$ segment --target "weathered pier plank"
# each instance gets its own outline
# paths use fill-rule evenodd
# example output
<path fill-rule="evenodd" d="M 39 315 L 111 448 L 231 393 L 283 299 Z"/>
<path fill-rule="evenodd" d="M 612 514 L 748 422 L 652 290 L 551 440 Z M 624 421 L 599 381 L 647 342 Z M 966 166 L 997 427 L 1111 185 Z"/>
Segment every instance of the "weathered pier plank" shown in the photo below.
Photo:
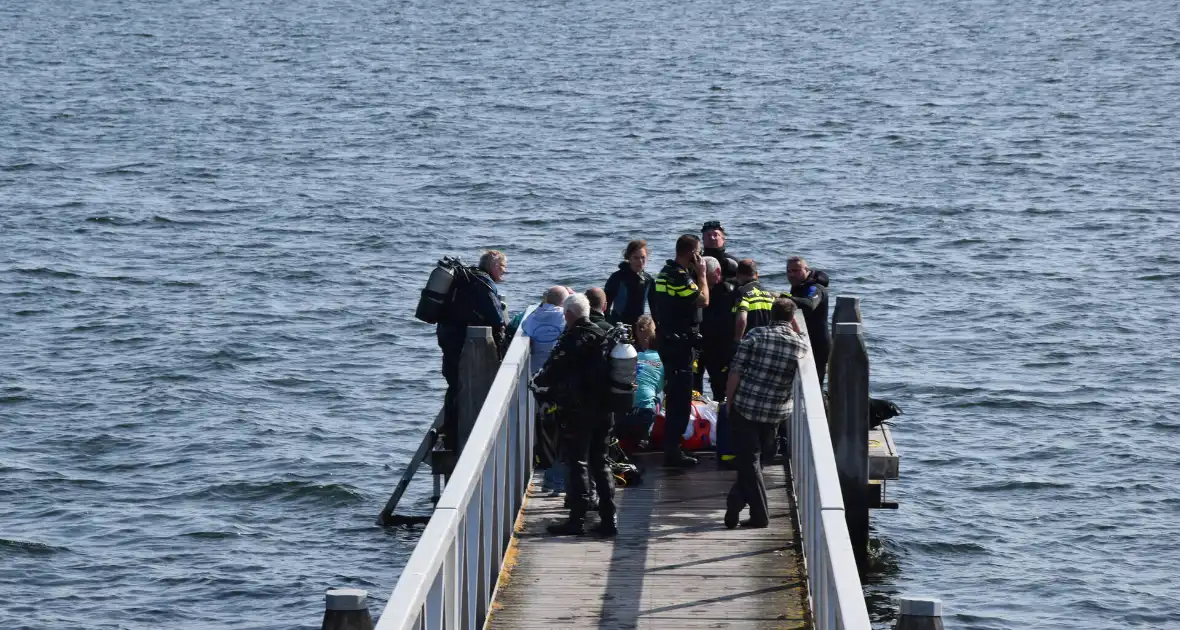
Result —
<path fill-rule="evenodd" d="M 655 457 L 639 458 L 646 471 L 643 485 L 617 490 L 619 537 L 609 540 L 592 537 L 552 537 L 543 530 L 546 524 L 564 518 L 563 499 L 540 492 L 540 475 L 536 476 L 522 515 L 522 529 L 517 534 L 517 561 L 504 578 L 493 607 L 489 628 L 744 628 L 808 629 L 806 577 L 792 517 L 794 510 L 782 465 L 777 463 L 765 469 L 772 521 L 770 528 L 727 530 L 723 524 L 725 497 L 736 473 L 717 469 L 709 454 L 696 470 L 664 471 Z"/>

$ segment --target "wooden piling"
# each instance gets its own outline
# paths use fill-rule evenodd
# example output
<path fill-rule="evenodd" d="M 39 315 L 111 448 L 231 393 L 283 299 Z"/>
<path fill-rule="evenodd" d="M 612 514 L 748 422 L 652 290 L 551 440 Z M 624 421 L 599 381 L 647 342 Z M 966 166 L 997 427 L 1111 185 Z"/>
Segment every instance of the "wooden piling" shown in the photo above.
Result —
<path fill-rule="evenodd" d="M 367 591 L 360 589 L 341 588 L 327 590 L 325 598 L 325 613 L 320 630 L 373 630 L 374 626 L 367 604 Z"/>
<path fill-rule="evenodd" d="M 943 630 L 944 626 L 941 618 L 942 604 L 939 599 L 902 597 L 900 601 L 900 615 L 895 626 L 895 630 Z"/>
<path fill-rule="evenodd" d="M 490 327 L 469 326 L 460 361 L 459 377 L 462 384 L 458 404 L 458 454 L 462 452 L 463 447 L 474 426 L 477 417 L 498 370 L 499 357 Z"/>
<path fill-rule="evenodd" d="M 863 571 L 867 566 L 869 531 L 869 363 L 861 323 L 836 323 L 834 332 L 829 365 L 829 426 L 851 543 L 858 566 Z"/>

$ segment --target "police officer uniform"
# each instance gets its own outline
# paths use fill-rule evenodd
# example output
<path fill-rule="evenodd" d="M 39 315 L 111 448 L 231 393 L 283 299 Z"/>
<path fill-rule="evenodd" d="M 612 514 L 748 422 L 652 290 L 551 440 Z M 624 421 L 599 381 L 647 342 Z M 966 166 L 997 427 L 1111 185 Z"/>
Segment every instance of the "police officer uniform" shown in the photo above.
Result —
<path fill-rule="evenodd" d="M 699 330 L 702 314 L 695 301 L 700 294 L 700 289 L 687 269 L 674 260 L 668 260 L 656 278 L 651 298 L 652 311 L 657 330 L 658 351 L 665 368 L 665 390 L 664 457 L 665 465 L 693 465 L 696 460 L 683 454 L 680 447 L 681 438 L 688 424 L 692 404 L 693 370 L 700 338 Z"/>
<path fill-rule="evenodd" d="M 771 321 L 771 309 L 775 298 L 774 294 L 761 288 L 759 280 L 755 279 L 744 284 L 737 289 L 737 297 L 731 311 L 736 315 L 742 312 L 746 312 L 746 333 L 758 327 L 768 325 Z"/>

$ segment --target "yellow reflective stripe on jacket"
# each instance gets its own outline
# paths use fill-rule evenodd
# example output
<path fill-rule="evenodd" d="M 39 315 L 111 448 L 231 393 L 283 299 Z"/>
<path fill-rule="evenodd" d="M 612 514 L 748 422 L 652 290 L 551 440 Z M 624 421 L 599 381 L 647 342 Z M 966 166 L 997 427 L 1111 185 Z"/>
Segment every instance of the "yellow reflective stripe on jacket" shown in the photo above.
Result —
<path fill-rule="evenodd" d="M 769 298 L 750 298 L 742 300 L 742 306 L 743 310 L 751 311 L 768 310 L 766 311 L 772 310 L 773 300 Z"/>
<path fill-rule="evenodd" d="M 657 278 L 654 288 L 655 293 L 665 293 L 677 297 L 692 297 L 697 291 L 696 286 L 692 284 L 688 285 L 679 285 L 669 284 L 664 278 Z"/>
<path fill-rule="evenodd" d="M 749 296 L 744 296 L 733 308 L 731 312 L 748 311 L 771 310 L 775 298 L 773 294 L 758 288 L 753 288 Z"/>

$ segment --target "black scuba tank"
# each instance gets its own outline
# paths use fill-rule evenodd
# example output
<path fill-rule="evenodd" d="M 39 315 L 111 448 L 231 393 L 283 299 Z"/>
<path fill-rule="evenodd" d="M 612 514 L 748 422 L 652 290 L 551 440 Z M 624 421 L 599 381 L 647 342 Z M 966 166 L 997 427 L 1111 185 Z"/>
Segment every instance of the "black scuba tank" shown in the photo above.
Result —
<path fill-rule="evenodd" d="M 416 318 L 428 324 L 437 324 L 453 300 L 455 284 L 456 271 L 461 268 L 462 264 L 458 258 L 444 257 L 430 273 L 425 287 L 421 292 L 420 299 L 417 305 L 415 313 Z"/>

